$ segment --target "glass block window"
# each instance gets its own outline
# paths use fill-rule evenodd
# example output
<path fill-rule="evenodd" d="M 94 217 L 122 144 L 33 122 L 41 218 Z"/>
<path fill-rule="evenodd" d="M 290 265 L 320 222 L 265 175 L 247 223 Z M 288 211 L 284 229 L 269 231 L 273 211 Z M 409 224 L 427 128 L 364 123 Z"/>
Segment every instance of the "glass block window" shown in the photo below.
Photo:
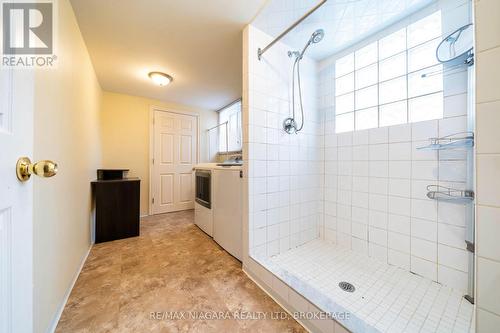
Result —
<path fill-rule="evenodd" d="M 443 83 L 442 66 L 438 62 L 435 55 L 436 49 L 441 39 L 442 32 L 441 21 L 441 12 L 438 11 L 404 28 L 359 49 L 337 60 L 335 64 L 335 92 L 336 132 L 338 133 L 443 118 Z M 431 72 L 433 75 L 423 75 Z"/>

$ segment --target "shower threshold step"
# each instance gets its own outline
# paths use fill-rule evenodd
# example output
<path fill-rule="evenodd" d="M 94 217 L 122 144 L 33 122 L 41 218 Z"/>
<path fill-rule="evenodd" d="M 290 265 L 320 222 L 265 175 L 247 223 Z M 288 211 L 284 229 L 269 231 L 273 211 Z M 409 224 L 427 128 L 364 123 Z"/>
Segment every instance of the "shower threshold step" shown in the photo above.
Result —
<path fill-rule="evenodd" d="M 462 291 L 451 288 L 405 270 L 379 261 L 367 256 L 322 240 L 314 240 L 273 257 L 253 257 L 268 270 L 324 312 L 332 314 L 337 321 L 354 333 L 375 332 L 457 332 L 470 333 L 474 332 L 473 305 L 464 299 Z M 341 314 L 337 319 L 336 314 Z"/>

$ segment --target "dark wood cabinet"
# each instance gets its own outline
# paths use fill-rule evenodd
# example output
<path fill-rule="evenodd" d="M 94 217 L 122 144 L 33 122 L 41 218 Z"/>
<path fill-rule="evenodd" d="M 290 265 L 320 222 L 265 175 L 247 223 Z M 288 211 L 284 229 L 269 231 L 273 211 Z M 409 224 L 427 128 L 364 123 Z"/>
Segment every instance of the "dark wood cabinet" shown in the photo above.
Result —
<path fill-rule="evenodd" d="M 120 239 L 137 236 L 139 236 L 140 218 L 140 180 L 136 178 L 125 178 L 127 179 L 105 180 L 98 180 L 91 182 L 94 199 L 95 211 L 95 242 L 98 243 Z"/>

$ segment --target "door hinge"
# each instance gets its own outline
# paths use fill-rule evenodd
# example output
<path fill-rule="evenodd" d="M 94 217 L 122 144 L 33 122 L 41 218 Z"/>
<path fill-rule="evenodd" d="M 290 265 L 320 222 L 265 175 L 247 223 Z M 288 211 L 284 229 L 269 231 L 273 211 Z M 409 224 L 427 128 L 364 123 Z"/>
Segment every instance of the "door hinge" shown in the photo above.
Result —
<path fill-rule="evenodd" d="M 466 247 L 467 251 L 472 252 L 470 253 L 475 253 L 475 244 L 472 242 L 466 240 L 465 243 L 466 243 Z"/>
<path fill-rule="evenodd" d="M 152 204 L 156 203 L 155 202 L 155 199 L 153 197 L 152 199 Z"/>
<path fill-rule="evenodd" d="M 469 295 L 465 295 L 464 298 L 472 304 L 475 304 L 475 301 L 474 297 L 473 297 Z"/>
<path fill-rule="evenodd" d="M 155 162 L 155 159 L 153 157 L 152 159 L 152 164 L 156 163 Z"/>

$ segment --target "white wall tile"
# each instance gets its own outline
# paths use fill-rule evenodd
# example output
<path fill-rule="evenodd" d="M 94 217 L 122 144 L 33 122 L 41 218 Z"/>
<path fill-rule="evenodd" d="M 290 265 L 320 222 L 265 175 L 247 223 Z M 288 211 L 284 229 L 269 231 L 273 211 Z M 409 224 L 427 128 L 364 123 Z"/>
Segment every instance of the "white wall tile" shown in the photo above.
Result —
<path fill-rule="evenodd" d="M 477 320 L 476 331 L 478 333 L 486 333 L 493 332 L 500 327 L 500 316 L 484 310 L 478 307 L 477 311 L 476 320 Z"/>
<path fill-rule="evenodd" d="M 454 203 L 442 202 L 438 202 L 438 222 L 441 223 L 449 224 L 458 226 L 465 227 L 466 223 L 465 218 L 466 220 L 466 204 L 463 205 Z"/>
<path fill-rule="evenodd" d="M 477 114 L 476 129 L 477 133 L 476 137 L 477 153 L 482 154 L 496 154 L 500 153 L 500 132 L 498 129 L 498 125 L 500 122 L 500 101 L 480 104 L 477 107 Z M 499 100 L 500 98 L 500 92 L 499 94 Z"/>
<path fill-rule="evenodd" d="M 444 98 L 444 116 L 445 118 L 449 117 L 462 116 L 467 114 L 467 94 L 460 94 L 456 95 L 449 96 Z"/>
<path fill-rule="evenodd" d="M 429 140 L 424 140 L 426 141 L 421 140 L 423 141 L 413 141 L 411 150 L 412 154 L 411 158 L 412 160 L 423 161 L 436 161 L 438 158 L 438 152 L 433 150 L 420 149 L 420 148 L 425 147 L 429 145 Z M 442 153 L 441 151 L 440 154 Z"/>
<path fill-rule="evenodd" d="M 448 266 L 438 265 L 438 282 L 456 289 L 461 291 L 463 294 L 467 293 L 468 285 L 468 274 L 464 272 L 447 267 Z"/>
<path fill-rule="evenodd" d="M 367 145 L 361 145 L 357 146 L 353 146 L 352 149 L 352 159 L 355 161 L 367 161 L 370 159 L 369 150 L 369 146 Z"/>
<path fill-rule="evenodd" d="M 392 214 L 401 215 L 408 215 L 411 209 L 411 199 L 407 198 L 400 197 L 390 196 L 388 202 L 388 212 Z"/>
<path fill-rule="evenodd" d="M 437 203 L 434 201 L 428 199 L 426 200 L 412 199 L 412 203 L 411 208 L 412 209 L 411 216 L 416 218 L 428 220 L 433 221 L 437 221 Z"/>
<path fill-rule="evenodd" d="M 387 212 L 388 202 L 388 197 L 385 195 L 374 194 L 370 194 L 369 197 L 369 206 L 370 210 L 373 210 L 383 212 Z"/>
<path fill-rule="evenodd" d="M 432 183 L 426 180 L 413 180 L 411 184 L 411 197 L 417 199 L 423 199 L 423 200 L 427 199 L 427 194 L 428 192 L 427 187 Z"/>
<path fill-rule="evenodd" d="M 498 89 L 500 82 L 500 68 L 497 64 L 500 57 L 500 48 L 496 48 L 476 54 L 476 68 L 478 80 L 476 81 L 477 87 L 476 91 L 477 93 L 477 102 L 480 103 L 495 101 L 500 99 L 500 93 Z"/>
<path fill-rule="evenodd" d="M 369 142 L 369 130 L 363 130 L 361 131 L 355 131 L 353 134 L 353 145 L 357 146 L 358 145 L 367 145 Z"/>
<path fill-rule="evenodd" d="M 404 125 L 390 126 L 389 129 L 389 141 L 390 143 L 401 142 L 410 142 L 411 140 L 411 124 L 402 124 Z"/>
<path fill-rule="evenodd" d="M 406 253 L 410 253 L 411 248 L 410 247 L 410 237 L 407 235 L 400 234 L 395 232 L 388 232 L 388 245 L 389 249 L 391 249 Z"/>
<path fill-rule="evenodd" d="M 477 50 L 479 52 L 500 46 L 500 23 L 497 16 L 500 15 L 500 3 L 495 0 L 483 0 L 475 2 L 476 28 L 476 33 L 477 37 L 476 41 L 477 45 Z"/>
<path fill-rule="evenodd" d="M 389 163 L 386 161 L 370 161 L 369 168 L 370 168 L 369 175 L 371 177 L 388 177 L 389 171 Z"/>
<path fill-rule="evenodd" d="M 432 121 L 428 121 L 420 122 L 412 124 L 412 141 L 426 141 L 430 138 L 434 138 L 438 136 L 438 121 L 436 120 L 430 120 Z"/>
<path fill-rule="evenodd" d="M 368 240 L 368 228 L 367 224 L 358 223 L 356 222 L 352 222 L 352 228 L 351 233 L 352 231 L 352 236 L 356 237 L 356 238 L 364 240 Z"/>
<path fill-rule="evenodd" d="M 388 148 L 388 144 L 372 144 L 370 145 L 369 146 L 369 157 L 371 161 L 384 161 L 388 160 L 389 149 Z"/>
<path fill-rule="evenodd" d="M 477 306 L 480 308 L 487 309 L 493 313 L 500 314 L 500 292 L 500 288 L 498 287 L 500 284 L 500 263 L 479 257 L 477 263 Z"/>
<path fill-rule="evenodd" d="M 369 142 L 370 144 L 374 144 L 387 143 L 388 141 L 389 135 L 389 131 L 387 127 L 383 127 L 379 128 L 369 129 Z"/>
<path fill-rule="evenodd" d="M 437 222 L 415 218 L 411 218 L 411 233 L 412 237 L 416 237 L 422 239 L 433 242 L 437 242 L 438 236 L 438 226 Z"/>
<path fill-rule="evenodd" d="M 364 208 L 368 208 L 369 206 L 369 195 L 368 193 L 358 192 L 353 192 L 352 196 L 353 214 L 353 219 L 354 217 L 354 210 L 359 207 Z"/>
<path fill-rule="evenodd" d="M 465 228 L 444 224 L 438 224 L 438 243 L 458 248 L 465 248 Z"/>
<path fill-rule="evenodd" d="M 387 241 L 388 237 L 387 232 L 386 230 L 378 229 L 379 228 L 370 227 L 369 230 L 368 234 L 369 238 L 369 241 L 381 246 L 387 247 Z"/>
<path fill-rule="evenodd" d="M 477 246 L 477 253 L 479 256 L 495 260 L 500 261 L 500 248 L 499 244 L 500 228 L 500 208 L 481 206 L 477 206 L 477 228 L 476 232 L 478 241 Z"/>
<path fill-rule="evenodd" d="M 281 132 L 281 122 L 289 113 L 289 72 L 288 63 L 276 61 L 258 61 L 254 54 L 247 54 L 245 73 L 247 89 L 244 93 L 248 98 L 244 99 L 244 132 L 250 142 L 244 142 L 244 152 L 248 163 L 250 191 L 249 209 L 251 213 L 249 230 L 254 250 L 263 253 L 264 247 L 266 255 L 273 255 L 318 237 L 318 225 L 323 209 L 323 197 L 337 201 L 337 193 L 328 196 L 322 192 L 324 171 L 323 128 L 319 121 L 316 103 L 315 80 L 316 67 L 314 61 L 304 58 L 301 70 L 306 84 L 304 90 L 305 115 L 309 120 L 306 124 L 302 133 L 292 136 Z M 250 27 L 247 35 L 249 43 L 266 41 L 272 39 L 257 29 Z M 329 161 L 330 173 L 335 174 L 335 182 L 330 180 L 329 184 L 336 186 L 338 150 L 329 151 L 333 157 Z M 280 42 L 270 51 L 268 60 L 285 53 L 289 47 Z M 328 147 L 336 147 L 336 137 L 328 137 Z M 325 213 L 337 213 L 325 205 Z"/>
<path fill-rule="evenodd" d="M 368 246 L 368 241 L 364 239 L 360 239 L 355 237 L 352 237 L 351 242 L 351 246 L 353 251 L 366 255 L 369 255 Z"/>
<path fill-rule="evenodd" d="M 369 255 L 375 259 L 380 261 L 383 262 L 387 262 L 387 259 L 388 251 L 386 247 L 373 243 L 369 242 Z"/>
<path fill-rule="evenodd" d="M 351 132 L 347 133 L 344 133 L 337 135 L 337 144 L 339 147 L 346 146 L 352 146 L 353 142 L 353 133 Z"/>
<path fill-rule="evenodd" d="M 401 216 L 392 214 L 388 214 L 388 230 L 389 230 L 403 234 L 408 235 L 410 235 L 411 229 L 411 221 L 410 217 L 405 216 Z"/>
<path fill-rule="evenodd" d="M 462 271 L 463 272 L 467 272 L 468 268 L 468 251 L 451 247 L 445 245 L 439 244 L 438 247 L 438 261 L 440 265 L 444 265 L 451 268 Z"/>
<path fill-rule="evenodd" d="M 454 73 L 445 75 L 445 79 L 443 81 L 444 97 L 453 96 L 453 95 L 462 94 L 467 92 L 467 70 L 455 72 Z"/>
<path fill-rule="evenodd" d="M 388 178 L 380 178 L 370 177 L 369 180 L 369 192 L 371 193 L 378 194 L 387 195 L 388 191 Z"/>
<path fill-rule="evenodd" d="M 436 243 L 416 238 L 412 238 L 411 243 L 411 254 L 419 258 L 434 262 L 437 262 L 437 247 Z"/>
<path fill-rule="evenodd" d="M 394 161 L 402 160 L 406 161 L 411 160 L 412 154 L 412 144 L 409 142 L 404 142 L 402 143 L 393 143 L 389 144 L 389 160 Z"/>
<path fill-rule="evenodd" d="M 438 161 L 413 161 L 411 167 L 412 177 L 413 179 L 428 180 L 438 180 Z"/>
<path fill-rule="evenodd" d="M 388 253 L 388 262 L 389 264 L 397 266 L 407 270 L 410 270 L 410 255 L 406 253 L 400 252 L 389 248 Z"/>
<path fill-rule="evenodd" d="M 437 264 L 417 257 L 412 256 L 411 259 L 411 271 L 422 276 L 426 277 L 435 281 L 437 281 Z"/>
<path fill-rule="evenodd" d="M 407 179 L 411 178 L 412 163 L 409 161 L 390 161 L 389 164 L 389 177 L 392 178 L 403 178 Z"/>
<path fill-rule="evenodd" d="M 439 137 L 442 137 L 456 134 L 466 132 L 467 128 L 467 116 L 458 116 L 460 117 L 446 118 L 442 119 L 438 121 L 439 123 Z"/>
<path fill-rule="evenodd" d="M 355 176 L 369 176 L 370 166 L 369 162 L 367 161 L 353 161 L 352 164 L 353 169 L 352 171 L 352 175 Z"/>
<path fill-rule="evenodd" d="M 265 167 L 250 168 L 252 175 L 268 178 L 264 186 L 254 188 L 267 193 L 280 195 L 279 200 L 273 196 L 260 197 L 256 207 L 265 210 L 266 227 L 279 220 L 279 239 L 270 241 L 276 236 L 271 232 L 265 236 L 271 252 L 275 247 L 275 242 L 280 241 L 280 250 L 299 244 L 309 232 L 302 229 L 307 226 L 314 231 L 314 224 L 320 222 L 323 237 L 383 260 L 434 279 L 438 278 L 437 264 L 413 256 L 411 244 L 416 242 L 419 256 L 438 262 L 437 237 L 438 224 L 463 226 L 463 207 L 455 209 L 440 205 L 427 199 L 424 185 L 436 183 L 440 180 L 462 180 L 463 155 L 440 154 L 439 159 L 457 163 L 439 163 L 437 152 L 416 150 L 418 146 L 428 144 L 430 138 L 464 128 L 466 71 L 445 77 L 444 117 L 451 119 L 436 120 L 340 134 L 334 134 L 335 119 L 333 70 L 327 66 L 319 72 L 317 89 L 319 108 L 307 115 L 308 122 L 304 132 L 296 136 L 283 135 L 279 130 L 283 116 L 288 114 L 289 85 L 289 63 L 268 62 L 273 68 L 263 66 L 261 61 L 252 64 L 259 79 L 253 79 L 258 86 L 249 95 L 255 111 L 250 118 L 257 128 L 250 127 L 250 135 L 257 143 L 266 143 Z M 451 283 L 463 277 L 446 267 L 439 270 L 441 280 Z M 443 23 L 445 29 L 452 27 L 464 14 L 463 10 L 455 10 Z M 417 245 L 426 239 L 431 240 L 433 257 Z M 278 42 L 268 55 L 286 54 L 286 47 Z M 257 159 L 250 162 L 253 167 L 263 157 L 262 151 L 257 151 Z M 443 251 L 440 259 L 449 259 L 449 266 L 458 267 Z M 444 237 L 443 242 L 454 244 L 457 239 Z M 263 132 L 266 139 L 262 142 L 258 134 Z M 264 116 L 264 123 L 256 116 Z M 304 66 L 303 74 L 309 72 Z M 270 36 L 256 36 L 264 39 Z M 456 7 L 455 2 L 448 7 Z M 267 127 L 264 132 L 259 127 Z"/>
<path fill-rule="evenodd" d="M 363 192 L 368 192 L 369 190 L 369 178 L 367 177 L 358 177 L 354 176 L 353 179 L 353 189 L 354 191 Z"/>
<path fill-rule="evenodd" d="M 388 193 L 389 195 L 394 196 L 406 197 L 409 198 L 411 189 L 411 184 L 409 179 L 402 179 L 390 178 L 389 180 Z"/>
<path fill-rule="evenodd" d="M 462 26 L 467 22 L 467 23 L 472 21 L 471 14 L 471 6 L 472 4 L 468 1 L 458 1 L 452 2 L 448 1 L 450 7 L 441 7 L 443 12 L 446 14 L 442 16 L 442 30 L 444 35 L 449 34 L 456 30 Z M 463 3 L 463 5 L 459 4 Z"/>
<path fill-rule="evenodd" d="M 467 174 L 466 165 L 465 161 L 439 161 L 439 181 L 458 182 L 465 182 Z"/>

